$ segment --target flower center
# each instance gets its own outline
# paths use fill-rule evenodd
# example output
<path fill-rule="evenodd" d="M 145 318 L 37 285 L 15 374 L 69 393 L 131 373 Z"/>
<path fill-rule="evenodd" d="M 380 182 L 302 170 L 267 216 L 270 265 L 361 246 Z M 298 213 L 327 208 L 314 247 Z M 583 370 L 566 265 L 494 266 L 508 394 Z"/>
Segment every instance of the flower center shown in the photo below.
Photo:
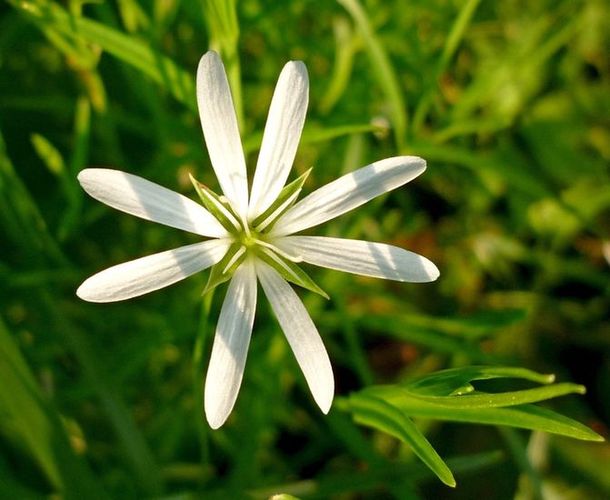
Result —
<path fill-rule="evenodd" d="M 234 241 L 239 244 L 245 253 L 249 255 L 256 256 L 258 252 L 261 245 L 261 235 L 250 228 L 248 232 L 244 230 L 234 234 Z"/>
<path fill-rule="evenodd" d="M 239 244 L 240 248 L 238 252 L 242 255 L 245 253 L 255 256 L 259 256 L 261 252 L 268 255 L 273 254 L 293 262 L 301 262 L 302 258 L 290 254 L 280 249 L 275 245 L 265 239 L 265 235 L 250 228 L 248 232 L 244 230 L 234 235 L 234 241 Z"/>
<path fill-rule="evenodd" d="M 244 230 L 239 232 L 235 235 L 235 240 L 240 243 L 248 249 L 256 246 L 260 239 L 260 235 L 249 227 L 247 232 L 244 228 Z"/>

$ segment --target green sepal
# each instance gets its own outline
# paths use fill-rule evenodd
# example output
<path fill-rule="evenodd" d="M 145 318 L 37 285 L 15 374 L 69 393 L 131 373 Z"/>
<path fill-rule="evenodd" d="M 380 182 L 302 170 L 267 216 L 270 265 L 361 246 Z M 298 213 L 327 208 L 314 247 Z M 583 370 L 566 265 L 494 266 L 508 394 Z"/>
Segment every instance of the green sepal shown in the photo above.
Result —
<path fill-rule="evenodd" d="M 236 270 L 246 257 L 245 251 L 239 258 L 237 258 L 225 272 L 225 269 L 230 262 L 238 252 L 243 245 L 234 242 L 229 248 L 223 259 L 213 266 L 211 268 L 207 283 L 202 293 L 203 296 L 221 284 L 229 280 L 233 275 Z"/>
<path fill-rule="evenodd" d="M 262 223 L 266 221 L 268 217 L 273 216 L 273 220 L 269 222 L 262 232 L 268 232 L 269 230 L 279 218 L 284 213 L 295 203 L 299 193 L 302 188 L 312 169 L 312 167 L 295 180 L 285 186 L 271 206 L 253 220 L 250 227 L 257 228 Z M 274 213 L 288 199 L 294 196 L 294 199 L 279 211 Z"/>
<path fill-rule="evenodd" d="M 240 229 L 239 218 L 235 215 L 229 202 L 206 186 L 198 181 L 189 173 L 190 179 L 205 208 L 218 220 L 225 229 L 231 233 L 235 233 L 235 231 Z"/>
<path fill-rule="evenodd" d="M 288 281 L 318 294 L 327 299 L 329 298 L 325 291 L 320 288 L 305 271 L 302 270 L 297 264 L 286 259 L 274 253 L 273 254 L 277 260 L 277 261 L 264 251 L 259 251 L 257 257 L 259 258 L 276 270 L 282 277 Z"/>

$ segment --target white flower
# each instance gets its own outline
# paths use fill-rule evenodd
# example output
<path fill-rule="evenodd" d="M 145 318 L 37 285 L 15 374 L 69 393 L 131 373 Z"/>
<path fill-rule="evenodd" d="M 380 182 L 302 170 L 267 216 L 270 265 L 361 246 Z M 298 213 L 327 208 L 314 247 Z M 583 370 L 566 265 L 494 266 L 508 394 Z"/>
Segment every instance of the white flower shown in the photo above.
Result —
<path fill-rule="evenodd" d="M 249 195 L 245 161 L 229 86 L 222 62 L 216 53 L 208 52 L 201 59 L 197 74 L 197 96 L 201 122 L 210 158 L 224 196 L 218 196 L 194 180 L 203 205 L 137 176 L 115 170 L 91 168 L 83 170 L 78 177 L 83 188 L 94 198 L 117 209 L 139 217 L 197 234 L 211 239 L 114 266 L 90 277 L 77 290 L 78 297 L 91 302 L 111 302 L 135 297 L 172 284 L 202 270 L 212 267 L 208 288 L 231 279 L 220 313 L 205 385 L 205 412 L 211 428 L 220 428 L 232 410 L 240 387 L 256 310 L 258 278 L 293 352 L 316 402 L 324 413 L 329 412 L 334 392 L 334 379 L 328 355 L 316 328 L 289 281 L 324 294 L 296 263 L 302 262 L 362 275 L 408 282 L 428 282 L 436 279 L 439 273 L 434 264 L 425 258 L 400 248 L 380 243 L 316 236 L 290 236 L 354 209 L 373 198 L 405 184 L 425 171 L 425 161 L 417 157 L 401 156 L 375 162 L 340 178 L 313 192 L 295 204 L 305 175 L 285 186 L 295 155 L 303 126 L 308 102 L 308 77 L 304 63 L 291 61 L 282 70 L 273 97 L 251 190 Z"/>

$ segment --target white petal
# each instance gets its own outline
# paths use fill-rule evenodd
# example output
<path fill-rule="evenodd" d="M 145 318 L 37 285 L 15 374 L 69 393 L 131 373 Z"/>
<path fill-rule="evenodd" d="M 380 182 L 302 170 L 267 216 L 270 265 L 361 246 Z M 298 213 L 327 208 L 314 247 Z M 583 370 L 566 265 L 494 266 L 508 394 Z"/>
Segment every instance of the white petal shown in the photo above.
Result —
<path fill-rule="evenodd" d="M 184 196 L 140 177 L 117 170 L 97 168 L 89 168 L 81 171 L 78 175 L 78 179 L 84 190 L 94 198 L 114 208 L 141 218 L 208 237 L 223 237 L 228 234 L 222 226 L 204 207 Z"/>
<path fill-rule="evenodd" d="M 428 259 L 415 253 L 390 245 L 365 241 L 337 238 L 310 236 L 288 236 L 274 241 L 275 244 L 288 253 L 302 257 L 305 262 L 320 266 L 361 275 L 407 282 L 428 282 L 436 280 L 440 274 L 437 267 Z"/>
<path fill-rule="evenodd" d="M 259 260 L 256 264 L 257 273 L 263 289 L 271 304 L 273 310 L 299 364 L 314 398 L 323 413 L 327 413 L 331 406 L 334 393 L 334 380 L 330 360 L 317 330 L 304 306 L 290 285 L 271 267 Z"/>
<path fill-rule="evenodd" d="M 248 194 L 246 165 L 240 138 L 235 110 L 224 66 L 219 56 L 214 51 L 208 51 L 200 60 L 197 72 L 197 98 L 202 128 L 211 162 L 223 192 L 238 213 L 243 217 L 247 215 Z"/>
<path fill-rule="evenodd" d="M 233 408 L 238 394 L 244 370 L 255 314 L 257 295 L 257 283 L 254 265 L 248 258 L 236 271 L 231 281 L 220 313 L 205 383 L 205 412 L 209 425 L 214 429 L 219 428 L 226 420 Z"/>
<path fill-rule="evenodd" d="M 275 235 L 283 235 L 295 233 L 317 225 L 351 210 L 384 193 L 394 189 L 410 181 L 422 173 L 426 167 L 425 161 L 421 158 L 408 156 L 390 158 L 375 162 L 342 177 L 318 189 L 290 208 L 278 221 L 271 232 Z"/>
<path fill-rule="evenodd" d="M 252 220 L 265 211 L 275 200 L 284 186 L 293 163 L 305 120 L 308 102 L 308 91 L 309 85 L 307 71 L 305 65 L 299 61 L 290 61 L 284 66 L 275 89 L 266 124 L 261 148 L 253 181 L 248 217 Z"/>
<path fill-rule="evenodd" d="M 81 299 L 92 302 L 113 302 L 133 298 L 170 285 L 219 262 L 227 251 L 230 243 L 226 240 L 211 240 L 155 254 L 117 265 L 100 272 L 87 279 L 78 289 L 76 293 Z"/>

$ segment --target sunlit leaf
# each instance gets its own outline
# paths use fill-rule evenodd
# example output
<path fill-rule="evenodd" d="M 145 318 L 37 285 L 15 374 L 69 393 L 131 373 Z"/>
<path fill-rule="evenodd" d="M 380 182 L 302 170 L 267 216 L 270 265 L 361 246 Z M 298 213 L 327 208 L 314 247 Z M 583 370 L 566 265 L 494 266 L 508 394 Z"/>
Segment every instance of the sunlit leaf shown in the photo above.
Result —
<path fill-rule="evenodd" d="M 456 390 L 460 389 L 476 380 L 484 380 L 500 378 L 509 378 L 522 379 L 544 384 L 548 384 L 553 382 L 555 378 L 553 375 L 543 375 L 524 368 L 514 367 L 472 366 L 445 370 L 426 375 L 416 380 L 405 383 L 403 387 L 413 394 L 428 396 L 448 396 L 453 395 Z"/>
<path fill-rule="evenodd" d="M 357 422 L 383 431 L 395 437 L 408 444 L 419 458 L 446 484 L 450 486 L 455 486 L 455 480 L 451 472 L 429 442 L 408 417 L 394 406 L 386 403 L 383 399 L 364 393 L 350 397 L 350 404 L 354 412 L 354 417 Z"/>

